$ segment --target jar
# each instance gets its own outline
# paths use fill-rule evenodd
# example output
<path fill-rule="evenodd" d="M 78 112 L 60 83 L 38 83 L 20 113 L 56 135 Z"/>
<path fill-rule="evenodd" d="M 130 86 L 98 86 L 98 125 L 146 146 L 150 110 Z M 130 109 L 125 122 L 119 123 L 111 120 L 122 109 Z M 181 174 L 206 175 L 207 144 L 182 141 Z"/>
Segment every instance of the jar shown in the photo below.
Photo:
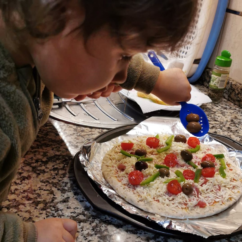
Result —
<path fill-rule="evenodd" d="M 231 55 L 229 51 L 225 50 L 221 51 L 221 56 L 216 57 L 215 65 L 213 69 L 212 74 L 209 85 L 209 92 L 208 94 L 214 103 L 217 103 L 222 99 L 227 82 L 229 77 L 230 67 L 232 63 L 232 59 L 230 57 Z"/>

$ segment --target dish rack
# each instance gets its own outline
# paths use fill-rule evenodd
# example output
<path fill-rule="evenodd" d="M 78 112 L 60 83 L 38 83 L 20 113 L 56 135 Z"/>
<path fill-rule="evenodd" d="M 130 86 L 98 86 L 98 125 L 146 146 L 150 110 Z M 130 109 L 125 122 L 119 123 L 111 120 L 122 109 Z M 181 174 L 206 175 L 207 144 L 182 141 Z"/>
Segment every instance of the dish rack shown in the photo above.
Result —
<path fill-rule="evenodd" d="M 112 93 L 109 98 L 100 97 L 98 100 L 87 98 L 79 102 L 71 100 L 72 101 L 67 101 L 61 98 L 55 97 L 53 106 L 50 115 L 50 117 L 70 123 L 80 125 L 91 127 L 111 129 L 126 125 L 131 125 L 139 123 L 144 120 L 152 116 L 166 116 L 179 117 L 179 111 L 167 111 L 161 110 L 144 114 L 143 113 L 138 104 L 128 99 L 120 93 Z"/>
<path fill-rule="evenodd" d="M 198 7 L 195 19 L 192 26 L 193 26 L 188 33 L 185 38 L 185 43 L 188 43 L 178 50 L 173 52 L 162 52 L 156 51 L 159 58 L 165 69 L 174 68 L 178 68 L 182 69 L 189 79 L 190 83 L 192 83 L 198 80 L 205 68 L 210 58 L 216 44 L 222 26 L 228 3 L 228 0 L 198 0 Z M 146 54 L 144 54 L 144 59 L 149 62 L 150 62 Z"/>

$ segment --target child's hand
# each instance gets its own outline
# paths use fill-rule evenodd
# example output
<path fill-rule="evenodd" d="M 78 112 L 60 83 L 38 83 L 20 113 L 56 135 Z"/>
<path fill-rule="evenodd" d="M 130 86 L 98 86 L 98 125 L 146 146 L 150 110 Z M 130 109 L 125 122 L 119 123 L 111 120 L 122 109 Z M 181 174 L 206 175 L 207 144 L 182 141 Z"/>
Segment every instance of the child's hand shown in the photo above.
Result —
<path fill-rule="evenodd" d="M 186 76 L 182 70 L 177 68 L 172 68 L 174 69 L 168 69 L 160 73 L 158 80 L 152 92 L 154 95 L 158 96 L 161 100 L 170 105 L 178 105 L 180 101 L 181 102 L 185 102 L 190 100 L 191 96 L 190 91 L 191 93 L 191 87 L 189 81 L 188 81 Z"/>
<path fill-rule="evenodd" d="M 96 91 L 91 94 L 84 95 L 80 95 L 74 99 L 77 101 L 78 101 L 82 100 L 87 97 L 97 99 L 102 96 L 102 97 L 106 97 L 110 96 L 112 92 L 117 92 L 123 89 L 119 86 L 112 83 L 110 84 L 106 87 L 101 89 L 101 90 Z"/>
<path fill-rule="evenodd" d="M 77 225 L 75 221 L 68 219 L 53 218 L 49 218 L 49 219 L 42 220 L 35 223 L 36 228 L 37 232 L 37 242 L 61 242 L 59 241 L 66 242 L 73 242 L 75 241 L 75 237 L 77 230 Z"/>
<path fill-rule="evenodd" d="M 112 83 L 110 84 L 104 88 L 102 88 L 102 89 L 95 92 L 91 94 L 87 95 L 90 98 L 94 98 L 96 99 L 102 96 L 102 97 L 106 97 L 110 96 L 112 92 L 117 92 L 121 90 L 122 89 L 121 87 L 116 85 Z"/>

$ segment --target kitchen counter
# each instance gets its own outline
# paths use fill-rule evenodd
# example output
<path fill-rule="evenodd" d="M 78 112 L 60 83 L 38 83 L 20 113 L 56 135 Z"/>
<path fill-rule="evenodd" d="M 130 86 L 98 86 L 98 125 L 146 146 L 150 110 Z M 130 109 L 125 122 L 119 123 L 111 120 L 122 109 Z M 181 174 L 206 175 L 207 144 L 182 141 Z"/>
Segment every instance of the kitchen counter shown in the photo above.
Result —
<path fill-rule="evenodd" d="M 37 138 L 31 148 L 25 156 L 21 164 L 16 178 L 12 184 L 8 198 L 2 205 L 2 210 L 5 211 L 16 213 L 26 221 L 35 221 L 50 217 L 68 217 L 78 222 L 78 232 L 77 241 L 96 242 L 94 241 L 117 242 L 129 241 L 136 242 L 140 241 L 175 242 L 182 242 L 183 240 L 168 238 L 141 230 L 117 219 L 94 210 L 82 194 L 75 180 L 73 170 L 73 157 L 80 148 L 86 141 L 94 138 L 107 130 L 78 126 L 50 119 L 45 126 L 41 128 Z M 239 107 L 224 99 L 218 105 L 212 104 L 207 104 L 202 106 L 208 117 L 210 122 L 210 132 L 227 136 L 241 143 L 242 143 L 242 111 Z M 242 241 L 242 234 L 221 240 L 221 242 L 234 241 Z M 199 89 L 206 93 L 208 89 L 199 85 Z"/>

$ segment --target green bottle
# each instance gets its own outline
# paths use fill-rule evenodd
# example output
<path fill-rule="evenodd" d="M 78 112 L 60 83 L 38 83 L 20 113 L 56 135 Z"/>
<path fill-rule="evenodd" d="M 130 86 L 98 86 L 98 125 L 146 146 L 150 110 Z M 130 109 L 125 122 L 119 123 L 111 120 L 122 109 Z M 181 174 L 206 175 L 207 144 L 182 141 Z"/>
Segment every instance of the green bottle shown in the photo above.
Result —
<path fill-rule="evenodd" d="M 221 51 L 221 56 L 216 57 L 215 65 L 213 69 L 212 74 L 209 85 L 209 92 L 208 94 L 210 98 L 211 98 L 213 102 L 217 103 L 222 99 L 224 91 L 225 88 L 228 80 L 230 69 L 231 63 L 232 65 L 232 60 L 230 57 L 231 55 L 229 51 L 225 50 Z"/>

